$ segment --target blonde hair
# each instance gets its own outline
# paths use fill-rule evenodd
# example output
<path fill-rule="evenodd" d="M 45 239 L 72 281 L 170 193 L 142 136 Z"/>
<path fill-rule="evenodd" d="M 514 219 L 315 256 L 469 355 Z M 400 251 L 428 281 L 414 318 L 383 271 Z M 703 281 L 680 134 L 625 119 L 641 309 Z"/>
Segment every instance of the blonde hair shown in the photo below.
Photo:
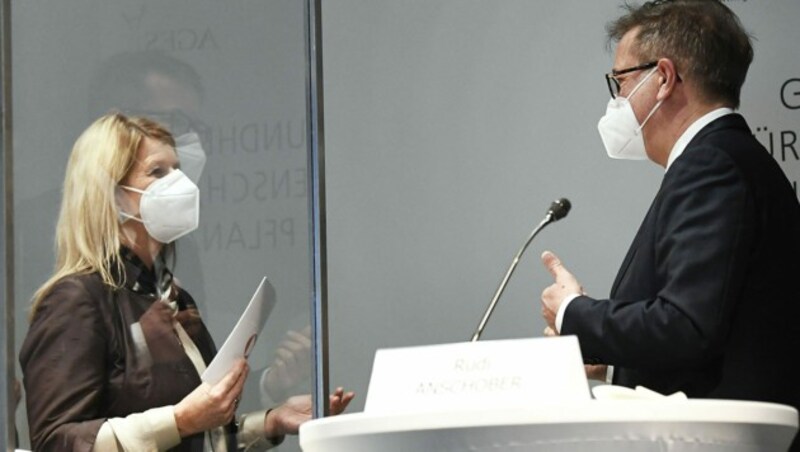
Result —
<path fill-rule="evenodd" d="M 117 112 L 107 114 L 97 119 L 81 134 L 74 144 L 66 169 L 61 207 L 56 229 L 56 264 L 54 273 L 34 294 L 31 312 L 32 319 L 42 299 L 48 295 L 58 281 L 69 275 L 98 273 L 105 284 L 117 289 L 124 281 L 114 279 L 114 273 L 121 274 L 122 265 L 120 256 L 121 234 L 118 209 L 115 197 L 118 184 L 133 166 L 139 148 L 147 136 L 174 147 L 175 143 L 169 131 L 161 125 L 144 117 L 129 117 Z"/>

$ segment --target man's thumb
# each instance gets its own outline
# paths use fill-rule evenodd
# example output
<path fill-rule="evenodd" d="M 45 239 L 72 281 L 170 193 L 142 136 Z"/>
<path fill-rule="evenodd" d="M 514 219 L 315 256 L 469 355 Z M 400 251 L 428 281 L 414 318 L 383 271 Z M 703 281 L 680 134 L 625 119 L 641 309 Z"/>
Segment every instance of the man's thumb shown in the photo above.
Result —
<path fill-rule="evenodd" d="M 559 275 L 567 270 L 563 266 L 559 258 L 553 253 L 549 251 L 546 251 L 541 255 L 541 259 L 544 265 L 553 277 L 554 279 L 558 279 Z"/>

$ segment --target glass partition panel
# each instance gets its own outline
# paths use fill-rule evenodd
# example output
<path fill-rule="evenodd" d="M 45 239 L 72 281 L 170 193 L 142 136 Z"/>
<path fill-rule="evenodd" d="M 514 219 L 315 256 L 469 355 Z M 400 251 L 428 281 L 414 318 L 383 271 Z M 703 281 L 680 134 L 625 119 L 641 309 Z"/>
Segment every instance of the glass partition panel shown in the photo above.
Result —
<path fill-rule="evenodd" d="M 31 296 L 54 273 L 54 237 L 68 155 L 77 137 L 97 117 L 112 110 L 149 117 L 167 125 L 180 143 L 194 131 L 200 144 L 182 158 L 182 169 L 200 187 L 200 228 L 176 242 L 175 279 L 192 295 L 216 344 L 220 347 L 264 275 L 276 289 L 277 303 L 250 357 L 251 370 L 239 412 L 270 407 L 291 395 L 311 392 L 309 306 L 310 272 L 306 114 L 306 66 L 304 1 L 189 0 L 166 2 L 154 0 L 77 0 L 56 3 L 37 0 L 13 4 L 13 27 L 15 135 L 14 187 L 15 225 L 16 348 L 18 353 L 28 331 Z M 22 447 L 30 447 L 24 399 L 15 414 Z M 286 440 L 279 450 L 299 450 L 295 437 Z"/>

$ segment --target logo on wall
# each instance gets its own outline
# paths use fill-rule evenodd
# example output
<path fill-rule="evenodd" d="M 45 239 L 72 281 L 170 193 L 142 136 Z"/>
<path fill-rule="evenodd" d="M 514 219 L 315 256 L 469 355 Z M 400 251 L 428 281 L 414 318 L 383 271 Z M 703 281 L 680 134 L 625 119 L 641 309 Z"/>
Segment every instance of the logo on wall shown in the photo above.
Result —
<path fill-rule="evenodd" d="M 800 197 L 798 190 L 798 177 L 800 177 L 800 142 L 798 142 L 798 135 L 800 131 L 790 129 L 776 130 L 765 125 L 755 128 L 754 135 L 765 147 L 773 158 L 780 163 L 793 186 L 796 194 Z M 800 110 L 800 78 L 788 78 L 781 85 L 779 91 L 780 101 L 783 107 L 788 110 Z"/>
<path fill-rule="evenodd" d="M 781 90 L 781 101 L 786 108 L 791 110 L 800 109 L 800 78 L 792 78 L 783 83 Z"/>

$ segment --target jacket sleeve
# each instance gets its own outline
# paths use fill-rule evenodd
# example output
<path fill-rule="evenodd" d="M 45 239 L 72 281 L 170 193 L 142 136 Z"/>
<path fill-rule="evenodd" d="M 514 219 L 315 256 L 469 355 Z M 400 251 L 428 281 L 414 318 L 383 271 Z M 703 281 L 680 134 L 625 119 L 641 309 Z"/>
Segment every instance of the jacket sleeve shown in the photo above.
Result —
<path fill-rule="evenodd" d="M 111 452 L 123 450 L 135 450 L 164 451 L 179 444 L 181 440 L 174 416 L 174 406 L 165 406 L 150 409 L 141 413 L 134 413 L 122 418 L 111 418 L 99 429 L 93 451 L 98 452 Z"/>
<path fill-rule="evenodd" d="M 94 298 L 79 280 L 68 279 L 57 284 L 40 304 L 20 352 L 21 367 L 23 372 L 31 441 L 34 450 L 60 450 L 91 451 L 98 431 L 106 420 L 101 413 L 106 383 L 109 333 L 103 321 L 99 306 L 102 301 Z"/>
<path fill-rule="evenodd" d="M 677 160 L 667 174 L 657 198 L 653 228 L 654 240 L 638 246 L 652 246 L 653 262 L 640 263 L 644 268 L 633 267 L 628 269 L 627 278 L 647 278 L 654 289 L 648 298 L 632 300 L 598 300 L 587 297 L 578 297 L 566 309 L 561 334 L 577 334 L 584 356 L 609 364 L 654 369 L 694 368 L 709 359 L 719 358 L 729 328 L 733 309 L 739 300 L 752 246 L 755 212 L 752 196 L 737 166 L 724 152 L 710 147 L 696 149 Z"/>

